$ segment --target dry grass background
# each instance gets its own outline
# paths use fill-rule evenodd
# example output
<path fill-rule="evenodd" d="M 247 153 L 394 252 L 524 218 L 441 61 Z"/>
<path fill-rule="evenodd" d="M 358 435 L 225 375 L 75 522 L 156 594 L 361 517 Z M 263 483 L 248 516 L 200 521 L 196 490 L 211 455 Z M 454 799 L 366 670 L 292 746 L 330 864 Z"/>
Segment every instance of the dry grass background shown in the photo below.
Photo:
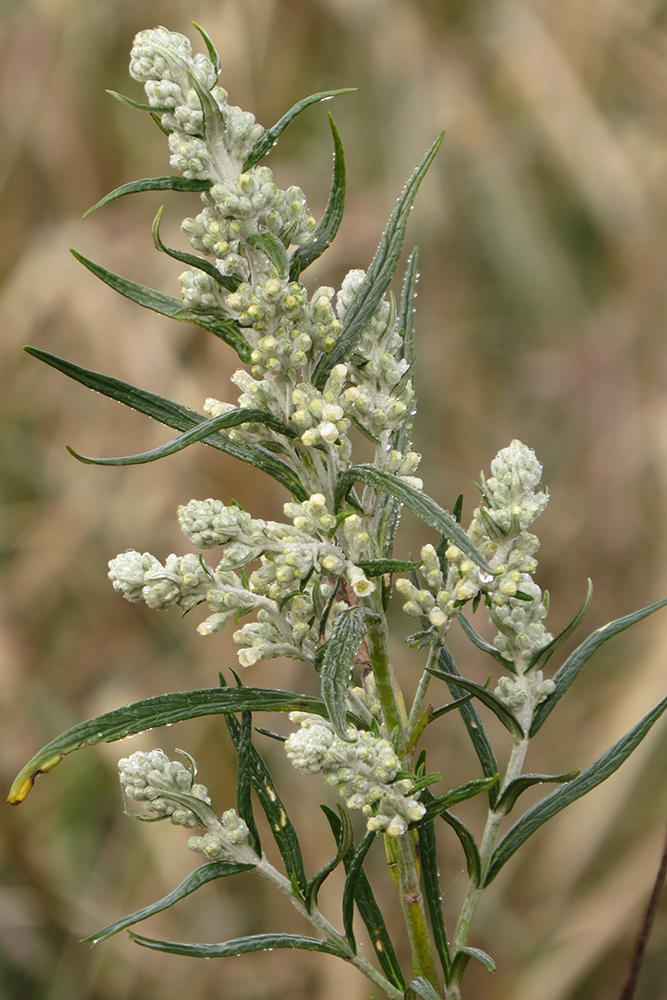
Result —
<path fill-rule="evenodd" d="M 194 496 L 232 497 L 264 516 L 279 516 L 284 496 L 256 473 L 200 446 L 153 466 L 111 470 L 79 466 L 63 451 L 65 441 L 87 454 L 127 454 L 167 439 L 166 430 L 76 386 L 19 352 L 27 342 L 199 408 L 206 395 L 223 395 L 234 362 L 229 351 L 202 332 L 141 311 L 98 283 L 66 253 L 70 245 L 115 271 L 174 293 L 179 267 L 153 252 L 149 228 L 159 195 L 129 198 L 81 222 L 81 213 L 106 191 L 132 178 L 168 173 L 164 139 L 148 120 L 107 98 L 106 87 L 137 95 L 125 69 L 133 33 L 158 23 L 187 32 L 190 18 L 204 24 L 220 48 L 229 96 L 270 126 L 297 98 L 318 90 L 355 84 L 360 91 L 330 104 L 345 142 L 349 169 L 348 211 L 337 244 L 312 270 L 312 282 L 336 284 L 349 266 L 366 266 L 401 185 L 437 131 L 447 128 L 446 142 L 419 196 L 408 236 L 421 247 L 417 446 L 423 451 L 426 488 L 447 507 L 463 488 L 472 507 L 471 480 L 513 436 L 537 448 L 554 499 L 542 522 L 541 584 L 551 589 L 554 629 L 572 617 L 590 574 L 597 588 L 588 623 L 591 629 L 665 595 L 667 463 L 667 4 L 659 0 L 174 0 L 0 0 L 1 368 L 1 455 L 0 766 L 6 784 L 37 747 L 71 724 L 142 696 L 214 683 L 216 669 L 236 661 L 228 636 L 203 641 L 189 621 L 128 605 L 110 590 L 105 561 L 130 545 L 163 556 L 182 547 L 174 508 Z M 113 770 L 126 744 L 101 747 L 70 758 L 0 823 L 0 998 L 6 1000 L 177 1000 L 367 997 L 366 983 L 341 963 L 304 953 L 261 955 L 221 964 L 151 954 L 118 937 L 91 952 L 78 938 L 167 892 L 194 866 L 178 829 L 133 824 L 122 813 Z M 504 871 L 488 894 L 472 941 L 498 958 L 499 972 L 471 971 L 468 1000 L 607 1000 L 618 995 L 641 911 L 657 866 L 667 813 L 664 726 L 608 784 L 552 821 Z M 667 621 L 663 613 L 601 650 L 534 746 L 531 768 L 555 772 L 589 763 L 666 693 Z M 209 941 L 299 923 L 273 895 L 241 879 L 211 886 L 148 925 L 149 935 Z M 327 199 L 331 158 L 324 111 L 315 107 L 294 124 L 270 159 L 280 181 L 302 184 L 317 215 Z M 186 746 L 222 809 L 232 804 L 233 759 L 219 723 L 202 721 L 134 740 L 127 748 Z M 323 793 L 315 780 L 292 778 L 288 800 L 312 867 L 332 853 L 324 823 L 312 811 Z M 662 905 L 640 990 L 640 1000 L 667 999 L 667 909 Z M 453 721 L 438 733 L 431 760 L 455 782 L 475 768 L 459 724 Z M 446 907 L 453 914 L 465 883 L 458 845 L 445 834 L 441 864 Z M 275 662 L 252 669 L 255 683 L 313 686 L 298 664 Z M 197 208 L 194 196 L 169 196 L 163 233 L 173 245 L 180 219 Z M 423 530 L 406 516 L 400 543 L 401 555 L 423 543 Z M 409 685 L 409 665 L 397 620 L 396 657 Z M 374 866 L 383 898 L 392 898 L 381 857 Z M 289 772 L 272 744 L 267 751 L 279 776 Z M 483 680 L 486 667 L 466 651 L 468 669 Z"/>

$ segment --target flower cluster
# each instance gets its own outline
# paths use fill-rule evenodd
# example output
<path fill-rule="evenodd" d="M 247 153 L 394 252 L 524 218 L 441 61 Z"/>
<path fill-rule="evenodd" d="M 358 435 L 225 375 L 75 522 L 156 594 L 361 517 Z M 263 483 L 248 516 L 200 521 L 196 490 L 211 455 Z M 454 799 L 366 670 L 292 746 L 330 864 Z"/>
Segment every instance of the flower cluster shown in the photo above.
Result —
<path fill-rule="evenodd" d="M 289 719 L 302 727 L 290 736 L 285 744 L 286 753 L 295 768 L 309 774 L 321 772 L 327 783 L 337 787 L 348 808 L 362 811 L 367 818 L 367 829 L 385 833 L 393 838 L 406 833 L 409 823 L 421 819 L 425 811 L 423 804 L 409 794 L 413 783 L 410 779 L 395 780 L 401 764 L 389 741 L 350 726 L 347 731 L 349 743 L 338 737 L 329 721 L 316 715 L 300 712 L 292 712 Z"/>

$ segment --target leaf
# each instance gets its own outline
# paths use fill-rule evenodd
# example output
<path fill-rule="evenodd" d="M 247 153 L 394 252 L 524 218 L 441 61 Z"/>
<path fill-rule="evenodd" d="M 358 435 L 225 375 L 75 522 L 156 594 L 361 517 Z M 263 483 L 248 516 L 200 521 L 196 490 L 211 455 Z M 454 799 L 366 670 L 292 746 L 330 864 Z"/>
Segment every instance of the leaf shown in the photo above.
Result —
<path fill-rule="evenodd" d="M 357 948 L 353 928 L 354 901 L 357 881 L 363 869 L 363 863 L 368 852 L 376 837 L 376 831 L 368 831 L 364 837 L 346 869 L 347 874 L 342 901 L 343 927 L 348 941 L 356 954 Z"/>
<path fill-rule="evenodd" d="M 312 951 L 329 954 L 346 959 L 350 957 L 331 943 L 312 938 L 289 934 L 266 934 L 237 938 L 221 944 L 199 944 L 179 943 L 156 940 L 128 932 L 131 940 L 138 945 L 153 950 L 190 957 L 211 958 L 236 956 L 253 952 L 286 949 L 294 949 Z"/>
<path fill-rule="evenodd" d="M 419 827 L 418 833 L 419 841 L 419 853 L 422 875 L 422 883 L 430 919 L 433 938 L 446 981 L 448 980 L 451 961 L 441 899 L 441 891 L 437 855 L 437 843 L 433 821 Z"/>
<path fill-rule="evenodd" d="M 419 248 L 415 247 L 407 262 L 399 309 L 399 329 L 402 333 L 402 342 L 398 357 L 404 359 L 411 365 L 414 359 L 414 321 L 416 294 L 416 288 L 419 276 L 418 268 L 419 256 Z"/>
<path fill-rule="evenodd" d="M 251 754 L 254 748 L 252 744 L 252 712 L 244 711 L 241 715 L 241 723 L 239 729 L 237 775 L 237 806 L 238 814 L 245 822 L 249 830 L 249 843 L 257 855 L 262 856 L 261 842 L 254 817 L 251 792 L 252 787 Z"/>
<path fill-rule="evenodd" d="M 379 471 L 373 465 L 361 464 L 350 468 L 339 475 L 334 496 L 334 506 L 337 511 L 354 482 L 359 482 L 377 491 L 393 496 L 408 507 L 425 523 L 447 537 L 473 561 L 486 572 L 493 573 L 483 556 L 475 549 L 467 535 L 450 514 L 439 506 L 433 499 L 413 487 L 395 475 Z"/>
<path fill-rule="evenodd" d="M 588 579 L 586 596 L 581 607 L 570 623 L 547 645 L 537 652 L 526 670 L 526 673 L 532 670 L 542 670 L 551 656 L 559 646 L 563 644 L 582 622 L 587 612 L 591 602 L 593 594 L 593 586 L 592 581 Z"/>
<path fill-rule="evenodd" d="M 186 307 L 183 300 L 157 291 L 113 273 L 89 260 L 74 250 L 70 250 L 73 256 L 97 277 L 117 292 L 137 304 L 170 318 L 200 326 L 221 339 L 235 350 L 241 360 L 249 364 L 251 351 L 250 347 L 235 321 L 223 316 L 214 316 L 209 313 L 205 314 Z"/>
<path fill-rule="evenodd" d="M 479 886 L 481 875 L 481 864 L 478 847 L 471 833 L 462 821 L 447 810 L 439 815 L 456 832 L 466 857 L 467 869 L 470 878 L 475 885 Z"/>
<path fill-rule="evenodd" d="M 11 788 L 8 801 L 14 805 L 26 797 L 37 775 L 49 771 L 59 763 L 63 756 L 81 748 L 103 742 L 113 742 L 152 729 L 203 716 L 245 711 L 290 712 L 295 710 L 326 716 L 328 711 L 321 699 L 276 689 L 249 688 L 233 689 L 210 688 L 168 694 L 146 699 L 104 714 L 75 726 L 51 741 L 36 754 L 21 771 Z M 365 723 L 351 715 L 355 725 L 365 729 Z"/>
<path fill-rule="evenodd" d="M 221 64 L 219 55 L 212 41 L 206 31 L 196 21 L 191 21 L 193 25 L 201 35 L 207 47 L 209 57 L 214 67 L 216 74 L 216 80 L 219 75 L 221 68 Z"/>
<path fill-rule="evenodd" d="M 237 277 L 223 275 L 215 265 L 206 259 L 193 254 L 176 250 L 167 246 L 162 242 L 159 230 L 164 207 L 162 205 L 155 217 L 152 228 L 153 241 L 156 249 L 181 262 L 206 273 L 222 287 L 228 291 L 234 292 L 242 281 Z"/>
<path fill-rule="evenodd" d="M 541 783 L 563 783 L 571 781 L 581 773 L 581 768 L 570 772 L 554 776 L 538 774 L 524 774 L 510 782 L 501 795 L 495 807 L 495 812 L 507 815 L 513 808 L 519 796 L 528 788 Z"/>
<path fill-rule="evenodd" d="M 489 778 L 493 777 L 499 770 L 489 739 L 480 717 L 474 705 L 466 702 L 461 704 L 459 710 L 464 722 L 485 776 Z M 459 679 L 460 675 L 449 649 L 444 645 L 439 652 L 438 662 L 444 672 Z M 450 692 L 455 699 L 461 699 L 466 692 L 458 685 L 456 680 L 447 681 Z M 489 799 L 492 809 L 497 797 L 497 785 L 489 789 Z"/>
<path fill-rule="evenodd" d="M 423 977 L 418 977 L 410 982 L 406 988 L 404 994 L 405 1000 L 415 1000 L 418 996 L 424 1000 L 440 1000 L 439 995 L 429 981 Z"/>
<path fill-rule="evenodd" d="M 317 388 L 323 389 L 333 366 L 348 361 L 374 314 L 395 272 L 401 253 L 410 212 L 418 189 L 441 144 L 444 134 L 440 134 L 428 150 L 424 158 L 412 175 L 401 194 L 383 233 L 377 250 L 364 279 L 343 317 L 343 329 L 333 349 L 320 357 L 313 372 L 312 381 Z"/>
<path fill-rule="evenodd" d="M 455 682 L 457 686 L 469 691 L 498 717 L 503 724 L 513 735 L 523 739 L 525 735 L 520 724 L 510 709 L 485 687 L 467 679 L 456 676 Z M 427 667 L 428 672 L 434 676 L 449 682 L 454 676 L 437 669 Z"/>
<path fill-rule="evenodd" d="M 467 694 L 432 712 L 429 719 L 429 724 L 444 715 L 454 710 L 471 701 L 474 696 L 471 694 Z"/>
<path fill-rule="evenodd" d="M 319 889 L 328 876 L 335 870 L 353 846 L 353 833 L 351 824 L 348 814 L 338 803 L 337 805 L 340 818 L 342 832 L 335 857 L 320 869 L 308 882 L 305 894 L 305 900 L 308 911 L 311 912 L 314 905 L 316 906 Z"/>
<path fill-rule="evenodd" d="M 389 935 L 380 909 L 375 899 L 372 888 L 362 867 L 356 881 L 354 899 L 360 916 L 366 927 L 380 965 L 388 979 L 399 989 L 405 989 L 405 981 L 391 939 Z M 339 843 L 343 834 L 341 820 L 328 806 L 321 806 L 330 825 L 335 838 Z M 343 861 L 347 872 L 354 855 L 352 847 L 344 857 Z"/>
<path fill-rule="evenodd" d="M 358 88 L 345 88 L 336 90 L 331 90 L 314 94 L 298 102 L 284 114 L 274 126 L 267 130 L 258 140 L 243 165 L 243 172 L 247 171 L 269 153 L 282 133 L 295 117 L 312 104 L 346 93 L 354 92 Z"/>
<path fill-rule="evenodd" d="M 94 934 L 82 939 L 82 942 L 96 944 L 108 938 L 129 926 L 144 920 L 170 907 L 183 898 L 192 893 L 209 881 L 247 871 L 252 871 L 255 866 L 250 864 L 241 864 L 229 861 L 219 861 L 207 864 L 197 869 L 185 878 L 176 889 L 157 902 L 111 924 Z"/>
<path fill-rule="evenodd" d="M 383 559 L 360 561 L 355 564 L 363 570 L 367 577 L 377 577 L 389 574 L 408 572 L 414 569 L 418 569 L 422 565 L 422 561 L 417 562 L 409 560 Z"/>
<path fill-rule="evenodd" d="M 497 785 L 499 781 L 499 775 L 497 774 L 490 778 L 474 779 L 463 784 L 436 798 L 430 799 L 426 807 L 426 812 L 422 819 L 410 824 L 410 828 L 420 827 L 431 822 L 437 817 L 454 805 L 478 795 Z"/>
<path fill-rule="evenodd" d="M 289 262 L 284 245 L 279 238 L 270 232 L 263 232 L 248 236 L 247 243 L 252 247 L 261 251 L 276 268 L 281 279 L 287 279 L 289 272 Z"/>
<path fill-rule="evenodd" d="M 481 650 L 491 656 L 506 669 L 515 674 L 516 670 L 513 663 L 504 658 L 500 652 L 491 644 L 486 641 L 483 637 L 479 635 L 471 624 L 461 612 L 457 616 L 459 623 L 470 640 Z"/>
<path fill-rule="evenodd" d="M 346 167 L 343 146 L 332 116 L 328 115 L 334 146 L 334 164 L 332 185 L 327 205 L 319 224 L 313 234 L 313 241 L 309 246 L 297 248 L 290 259 L 290 281 L 299 281 L 300 274 L 326 251 L 337 234 L 344 212 L 346 181 Z"/>
<path fill-rule="evenodd" d="M 575 778 L 547 796 L 524 814 L 518 822 L 511 828 L 495 850 L 485 884 L 490 884 L 503 866 L 522 844 L 545 823 L 568 805 L 585 795 L 616 771 L 642 741 L 667 708 L 667 696 L 615 744 Z"/>
<path fill-rule="evenodd" d="M 264 410 L 247 408 L 229 411 L 217 417 L 202 421 L 198 426 L 174 439 L 148 452 L 122 457 L 97 459 L 80 455 L 69 446 L 65 445 L 70 454 L 84 464 L 107 466 L 122 466 L 146 464 L 176 453 L 199 441 L 209 442 L 205 440 L 211 434 L 224 429 L 247 423 L 261 423 L 286 436 L 291 437 L 295 435 L 291 428 L 286 427 L 280 420 Z"/>
<path fill-rule="evenodd" d="M 138 103 L 134 100 L 111 89 L 107 89 L 105 92 L 124 105 L 132 109 L 151 113 L 172 111 L 171 109 L 166 107 L 156 107 L 152 105 Z"/>
<path fill-rule="evenodd" d="M 148 191 L 163 191 L 168 190 L 182 192 L 202 192 L 209 189 L 213 183 L 209 180 L 198 180 L 190 179 L 180 176 L 168 176 L 166 177 L 146 178 L 124 184 L 112 191 L 85 212 L 83 218 L 105 205 L 126 195 Z"/>
<path fill-rule="evenodd" d="M 30 347 L 24 347 L 26 352 L 89 388 L 151 417 L 166 425 L 181 431 L 187 431 L 204 423 L 206 418 L 184 406 L 106 375 L 94 372 L 44 351 Z M 309 497 L 293 469 L 280 459 L 259 446 L 237 444 L 218 432 L 207 437 L 206 443 L 261 470 L 284 485 L 301 502 Z"/>
<path fill-rule="evenodd" d="M 536 709 L 530 731 L 530 738 L 536 734 L 560 699 L 564 695 L 595 651 L 606 641 L 667 605 L 667 599 L 655 603 L 629 615 L 611 622 L 594 631 L 568 658 L 554 677 L 555 691 Z"/>
<path fill-rule="evenodd" d="M 346 704 L 347 692 L 356 654 L 366 629 L 365 623 L 369 613 L 364 607 L 354 607 L 350 610 L 343 612 L 334 622 L 321 665 L 321 693 L 328 712 L 328 716 L 338 736 L 345 741 L 351 740 L 347 733 Z"/>
<path fill-rule="evenodd" d="M 496 967 L 495 963 L 491 957 L 483 951 L 479 949 L 469 947 L 465 947 L 458 950 L 452 962 L 451 978 L 450 982 L 453 984 L 459 984 L 466 968 L 471 958 L 476 959 L 491 973 L 495 972 Z"/>

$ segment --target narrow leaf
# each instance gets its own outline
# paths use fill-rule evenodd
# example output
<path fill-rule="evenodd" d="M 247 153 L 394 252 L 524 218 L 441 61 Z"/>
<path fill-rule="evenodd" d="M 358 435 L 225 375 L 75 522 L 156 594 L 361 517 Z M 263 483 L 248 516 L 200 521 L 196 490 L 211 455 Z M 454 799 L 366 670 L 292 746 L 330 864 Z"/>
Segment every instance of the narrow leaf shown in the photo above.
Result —
<path fill-rule="evenodd" d="M 244 163 L 243 170 L 247 171 L 269 153 L 282 133 L 295 117 L 312 104 L 346 93 L 354 92 L 357 88 L 345 88 L 322 92 L 312 95 L 296 103 L 289 111 L 285 113 L 273 127 L 265 131 L 255 144 L 250 154 Z"/>
<path fill-rule="evenodd" d="M 587 592 L 583 604 L 572 620 L 549 644 L 538 651 L 528 667 L 526 672 L 533 670 L 539 670 L 543 669 L 553 653 L 563 644 L 582 622 L 587 612 L 591 602 L 593 594 L 593 585 L 590 579 L 587 582 Z"/>
<path fill-rule="evenodd" d="M 351 674 L 358 649 L 365 632 L 368 611 L 361 607 L 354 607 L 349 611 L 344 612 L 335 620 L 321 665 L 321 690 L 322 698 L 327 708 L 329 718 L 338 736 L 348 742 L 346 711 L 346 698 Z"/>
<path fill-rule="evenodd" d="M 568 658 L 553 678 L 556 686 L 552 694 L 536 709 L 530 731 L 531 738 L 537 733 L 557 703 L 570 687 L 592 655 L 606 641 L 667 605 L 667 598 L 629 615 L 606 624 L 591 634 Z"/>
<path fill-rule="evenodd" d="M 206 31 L 196 21 L 191 21 L 193 25 L 201 35 L 207 47 L 209 57 L 214 67 L 216 74 L 216 80 L 219 75 L 221 68 L 221 63 L 219 55 L 212 41 Z"/>
<path fill-rule="evenodd" d="M 451 980 L 452 984 L 459 984 L 470 959 L 474 959 L 478 961 L 491 973 L 495 972 L 496 967 L 495 963 L 491 957 L 482 950 L 468 947 L 465 947 L 458 950 L 452 963 Z"/>
<path fill-rule="evenodd" d="M 249 843 L 257 855 L 262 856 L 261 844 L 253 813 L 251 792 L 252 786 L 252 774 L 251 755 L 254 748 L 252 744 L 252 712 L 244 711 L 241 715 L 241 723 L 239 729 L 237 776 L 237 808 L 238 814 L 245 822 L 249 830 Z"/>
<path fill-rule="evenodd" d="M 439 815 L 455 832 L 458 837 L 465 854 L 468 873 L 470 878 L 476 886 L 479 886 L 481 875 L 481 864 L 478 847 L 471 833 L 462 821 L 447 810 Z"/>
<path fill-rule="evenodd" d="M 172 428 L 183 431 L 187 431 L 204 423 L 206 418 L 184 406 L 111 377 L 81 367 L 42 350 L 25 346 L 26 352 L 89 388 L 147 415 Z M 259 446 L 239 444 L 231 441 L 223 434 L 213 433 L 206 438 L 206 443 L 261 470 L 284 485 L 298 500 L 307 499 L 307 494 L 293 469 L 279 458 Z"/>
<path fill-rule="evenodd" d="M 126 183 L 115 189 L 104 197 L 84 213 L 84 218 L 105 205 L 126 195 L 148 191 L 163 191 L 168 190 L 182 192 L 201 192 L 209 189 L 212 182 L 208 180 L 198 180 L 190 179 L 180 176 L 169 176 L 165 177 L 147 178 Z"/>
<path fill-rule="evenodd" d="M 429 724 L 437 719 L 471 701 L 474 696 L 471 694 L 467 694 L 444 706 L 432 712 L 429 718 Z"/>
<path fill-rule="evenodd" d="M 152 233 L 154 244 L 157 249 L 170 257 L 206 273 L 218 284 L 227 291 L 234 292 L 241 282 L 241 278 L 223 275 L 214 264 L 206 259 L 190 253 L 180 251 L 166 246 L 162 241 L 160 235 L 160 225 L 164 207 L 161 206 L 153 222 Z"/>
<path fill-rule="evenodd" d="M 103 742 L 113 742 L 144 731 L 203 716 L 245 711 L 289 712 L 296 710 L 326 716 L 328 710 L 321 699 L 275 689 L 250 688 L 232 689 L 211 688 L 167 694 L 139 701 L 78 724 L 48 743 L 23 768 L 11 788 L 8 801 L 14 805 L 25 798 L 38 774 L 45 773 L 55 767 L 65 755 L 81 748 Z M 365 724 L 358 718 L 349 716 L 359 728 L 366 729 Z"/>
<path fill-rule="evenodd" d="M 154 113 L 171 111 L 171 109 L 166 107 L 156 107 L 152 105 L 139 103 L 134 100 L 111 89 L 107 89 L 106 92 L 120 103 L 135 110 Z"/>
<path fill-rule="evenodd" d="M 421 820 L 410 824 L 410 828 L 420 827 L 431 822 L 437 817 L 454 805 L 478 795 L 497 785 L 499 780 L 499 775 L 497 774 L 490 778 L 474 779 L 463 784 L 443 795 L 428 801 L 425 813 Z"/>
<path fill-rule="evenodd" d="M 161 941 L 148 938 L 129 932 L 130 939 L 140 946 L 153 950 L 190 957 L 211 958 L 236 956 L 252 952 L 291 949 L 314 951 L 344 958 L 350 958 L 333 944 L 312 938 L 288 934 L 266 934 L 237 938 L 221 944 L 195 944 Z"/>
<path fill-rule="evenodd" d="M 348 360 L 355 349 L 374 314 L 395 272 L 401 253 L 408 221 L 413 202 L 419 187 L 441 144 L 444 132 L 434 142 L 404 188 L 382 235 L 379 246 L 362 283 L 343 317 L 343 330 L 331 351 L 321 356 L 314 370 L 312 381 L 317 388 L 323 388 L 333 367 Z"/>
<path fill-rule="evenodd" d="M 313 241 L 308 247 L 298 247 L 290 259 L 290 280 L 295 281 L 299 280 L 300 274 L 326 251 L 337 234 L 343 216 L 345 199 L 346 179 L 346 167 L 342 143 L 333 119 L 329 113 L 329 123 L 333 138 L 334 148 L 334 163 L 332 187 L 324 214 L 313 234 Z"/>
<path fill-rule="evenodd" d="M 472 544 L 467 535 L 450 514 L 439 506 L 433 499 L 413 487 L 395 475 L 379 471 L 373 465 L 361 464 L 353 467 L 341 473 L 337 482 L 334 501 L 335 509 L 339 508 L 353 483 L 359 482 L 377 491 L 393 496 L 412 510 L 420 519 L 446 537 L 487 573 L 493 573 L 485 559 Z"/>
<path fill-rule="evenodd" d="M 415 1000 L 418 996 L 424 1000 L 440 1000 L 439 995 L 429 981 L 423 977 L 418 977 L 410 982 L 406 988 L 404 994 L 405 1000 Z"/>
<path fill-rule="evenodd" d="M 288 277 L 289 271 L 289 262 L 284 245 L 279 238 L 272 233 L 268 232 L 262 232 L 248 237 L 247 241 L 250 246 L 261 251 L 277 269 L 280 278 L 284 279 Z"/>
<path fill-rule="evenodd" d="M 378 560 L 361 561 L 356 564 L 362 569 L 367 577 L 378 577 L 387 574 L 406 572 L 417 569 L 422 565 L 422 561 L 417 562 L 409 560 L 385 559 L 376 559 Z"/>
<path fill-rule="evenodd" d="M 505 669 L 516 674 L 516 670 L 513 663 L 504 658 L 500 652 L 491 644 L 486 641 L 483 637 L 479 635 L 471 624 L 461 612 L 457 616 L 459 623 L 470 640 L 481 650 L 491 656 Z"/>
<path fill-rule="evenodd" d="M 342 826 L 342 832 L 335 857 L 320 869 L 308 882 L 305 894 L 306 905 L 309 912 L 317 905 L 317 897 L 322 884 L 341 862 L 353 846 L 353 832 L 348 813 L 338 804 L 337 806 Z"/>
<path fill-rule="evenodd" d="M 433 938 L 443 971 L 445 981 L 448 981 L 451 961 L 441 899 L 441 891 L 437 855 L 437 841 L 433 822 L 422 825 L 418 830 L 419 842 L 419 853 L 422 875 L 422 883 L 430 919 Z"/>
<path fill-rule="evenodd" d="M 418 248 L 416 246 L 408 259 L 399 308 L 399 328 L 402 332 L 402 341 L 399 356 L 412 364 L 414 357 L 414 317 L 415 313 L 416 289 L 419 276 L 418 268 L 419 256 Z"/>
<path fill-rule="evenodd" d="M 524 774 L 511 782 L 502 793 L 495 807 L 495 812 L 502 813 L 506 815 L 511 811 L 520 795 L 527 789 L 541 783 L 563 783 L 571 781 L 581 773 L 581 768 L 570 772 L 554 776 L 538 774 Z"/>
<path fill-rule="evenodd" d="M 524 738 L 524 733 L 520 724 L 510 709 L 485 687 L 467 679 L 456 676 L 455 682 L 457 686 L 469 691 L 498 717 L 505 727 L 515 736 Z M 434 676 L 449 682 L 453 680 L 453 676 L 435 668 L 425 668 Z"/>
<path fill-rule="evenodd" d="M 364 837 L 347 867 L 347 876 L 344 889 L 342 903 L 343 925 L 347 940 L 356 953 L 357 948 L 354 935 L 353 926 L 354 903 L 356 892 L 356 885 L 363 868 L 363 862 L 376 836 L 375 831 L 368 831 Z"/>
<path fill-rule="evenodd" d="M 525 841 L 545 823 L 568 805 L 585 795 L 615 772 L 642 741 L 667 708 L 667 696 L 621 739 L 571 781 L 557 789 L 528 811 L 508 832 L 495 850 L 485 885 L 489 884 L 508 860 Z"/>
<path fill-rule="evenodd" d="M 253 870 L 255 866 L 250 864 L 241 864 L 229 861 L 220 861 L 207 864 L 197 869 L 185 878 L 176 889 L 157 902 L 147 907 L 141 909 L 129 916 L 114 922 L 108 925 L 96 933 L 81 940 L 85 943 L 96 944 L 130 926 L 146 919 L 170 907 L 183 898 L 192 893 L 209 881 L 247 871 Z"/>

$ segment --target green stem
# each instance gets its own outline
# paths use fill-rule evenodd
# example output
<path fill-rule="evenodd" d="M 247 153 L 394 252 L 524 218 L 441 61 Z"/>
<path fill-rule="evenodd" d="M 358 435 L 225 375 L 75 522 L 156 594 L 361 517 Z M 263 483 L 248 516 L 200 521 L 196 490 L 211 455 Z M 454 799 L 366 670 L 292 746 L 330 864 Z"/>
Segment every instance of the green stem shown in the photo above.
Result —
<path fill-rule="evenodd" d="M 415 836 L 414 832 L 410 831 L 397 839 L 395 856 L 401 905 L 404 913 L 411 949 L 413 973 L 414 977 L 425 977 L 439 994 L 439 985 L 426 918 L 423 898 L 417 864 Z"/>
<path fill-rule="evenodd" d="M 399 686 L 390 663 L 387 643 L 388 635 L 385 615 L 380 606 L 373 609 L 378 612 L 378 619 L 369 619 L 366 638 L 376 686 L 386 725 L 390 735 L 397 731 L 401 734 L 401 750 L 406 739 L 404 727 L 407 722 Z"/>

